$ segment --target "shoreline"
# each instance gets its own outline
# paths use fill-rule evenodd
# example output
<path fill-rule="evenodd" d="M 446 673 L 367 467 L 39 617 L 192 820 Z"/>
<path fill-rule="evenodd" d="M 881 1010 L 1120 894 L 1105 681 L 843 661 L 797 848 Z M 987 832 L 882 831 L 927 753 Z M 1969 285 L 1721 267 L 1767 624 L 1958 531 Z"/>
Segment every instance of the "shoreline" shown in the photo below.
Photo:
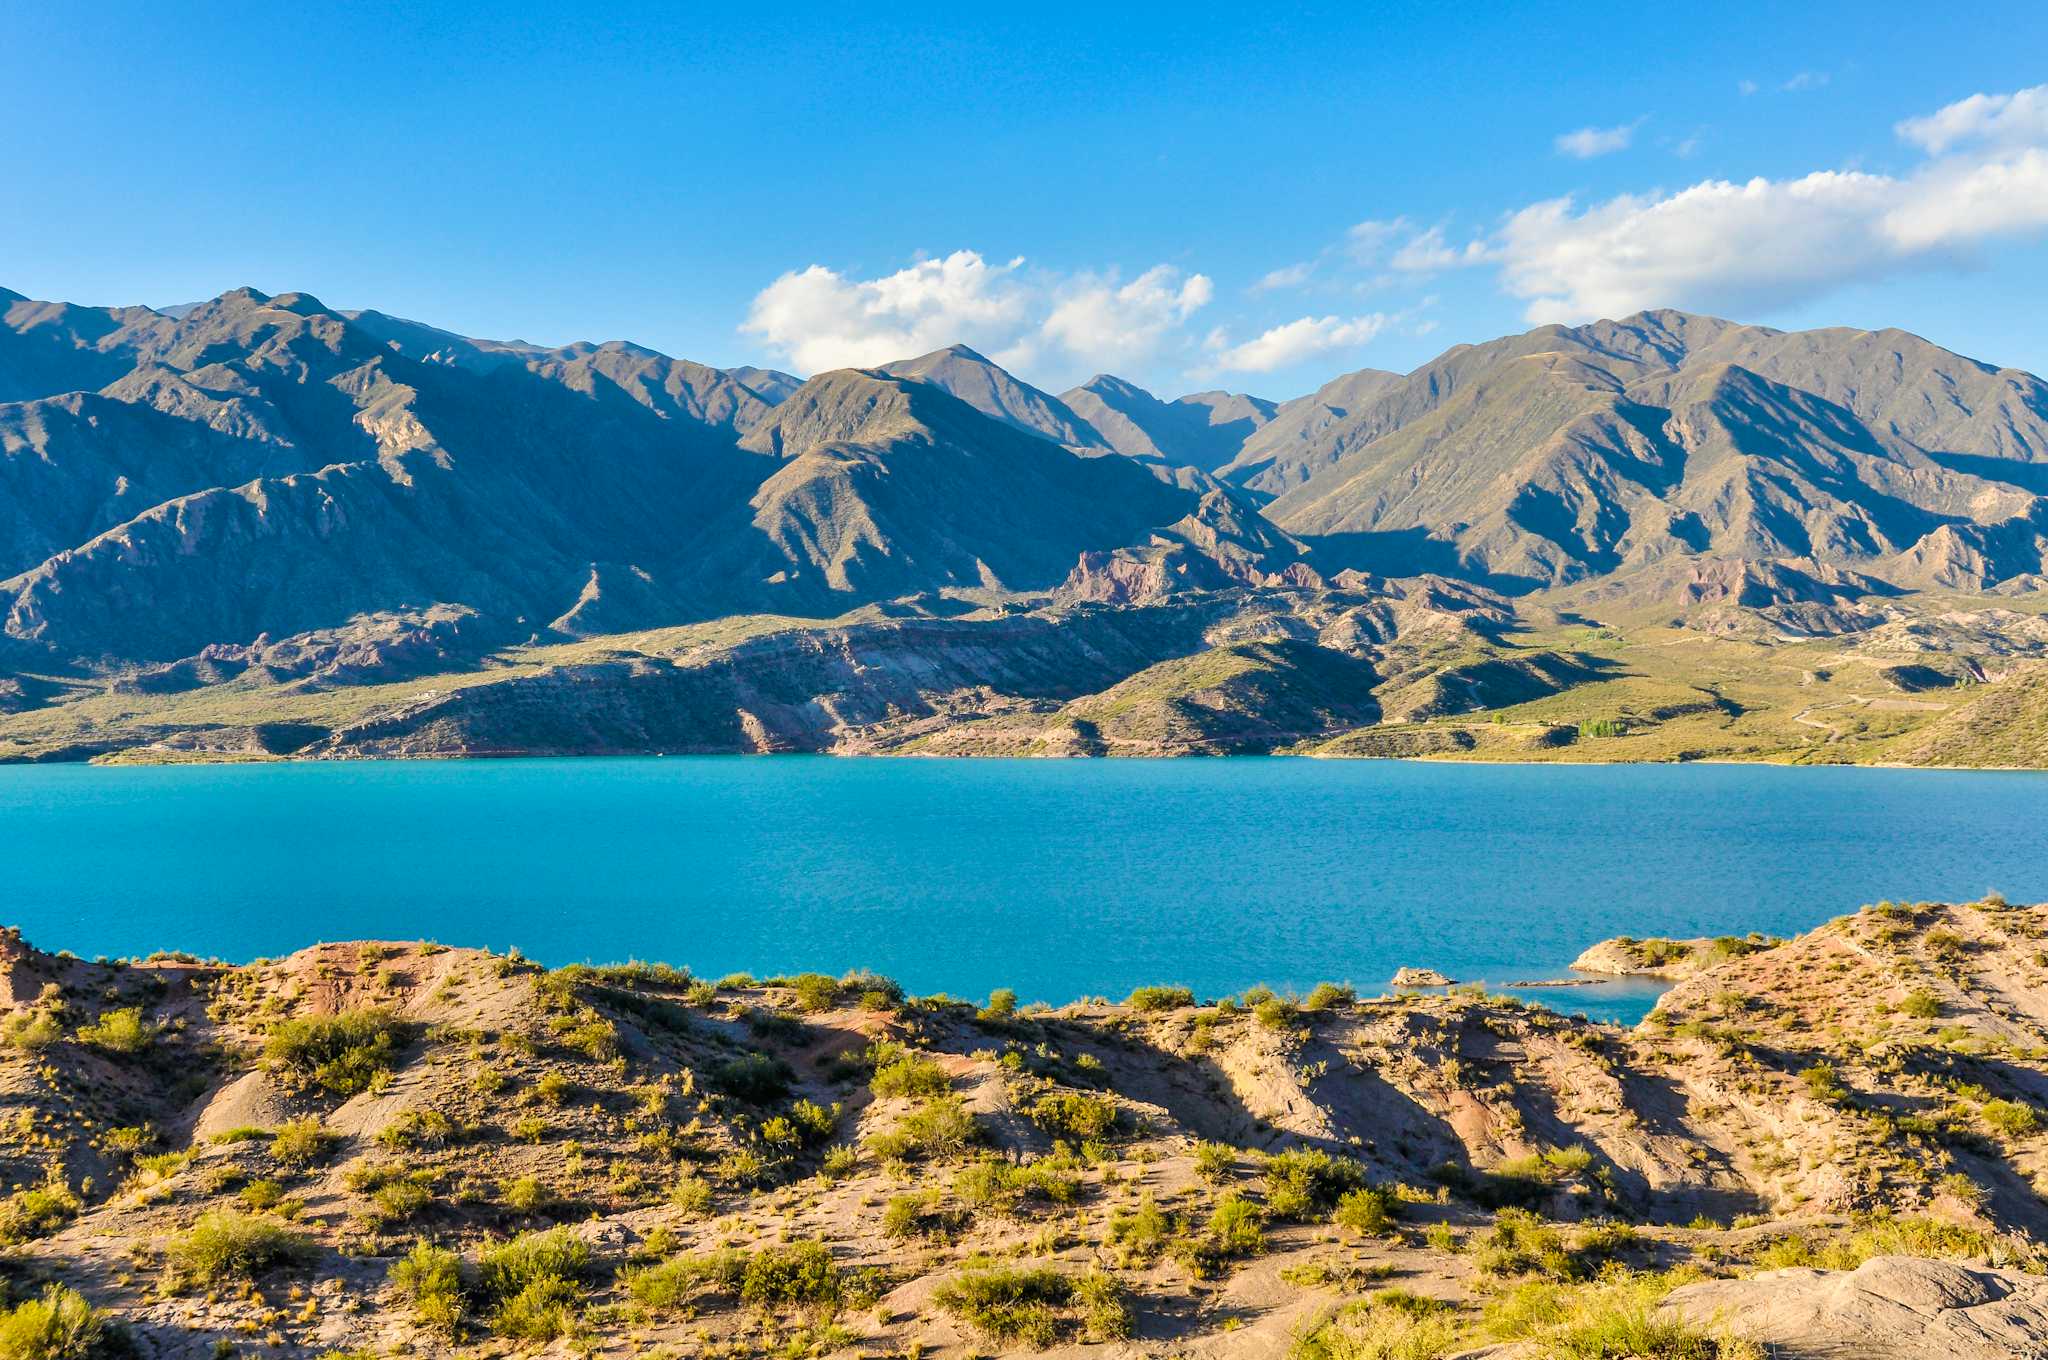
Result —
<path fill-rule="evenodd" d="M 1531 768 L 1717 767 L 1884 770 L 1943 773 L 2048 774 L 2048 766 L 1911 764 L 1877 761 L 1800 761 L 1765 757 L 1753 759 L 1707 756 L 1696 759 L 1576 759 L 1554 760 L 1494 759 L 1481 756 L 1365 756 L 1291 751 L 1109 755 L 986 755 L 875 751 L 685 751 L 608 750 L 575 752 L 504 751 L 310 757 L 287 755 L 166 752 L 163 759 L 131 757 L 129 752 L 102 753 L 79 759 L 0 756 L 0 769 L 80 767 L 103 769 L 253 766 L 315 766 L 445 764 L 468 762 L 635 760 L 761 760 L 806 759 L 861 761 L 918 761 L 942 763 L 1023 762 L 1046 764 L 1213 762 L 1280 759 L 1340 763 Z"/>

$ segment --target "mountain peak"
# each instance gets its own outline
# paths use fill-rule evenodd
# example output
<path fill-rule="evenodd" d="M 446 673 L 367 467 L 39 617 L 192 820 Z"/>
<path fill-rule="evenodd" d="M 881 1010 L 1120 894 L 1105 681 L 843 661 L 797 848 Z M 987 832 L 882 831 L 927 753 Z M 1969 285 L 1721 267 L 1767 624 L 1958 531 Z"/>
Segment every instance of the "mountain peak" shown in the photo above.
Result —
<path fill-rule="evenodd" d="M 303 316 L 323 315 L 328 313 L 326 306 L 316 297 L 308 293 L 294 291 L 272 297 L 268 302 L 271 307 Z"/>
<path fill-rule="evenodd" d="M 883 365 L 876 372 L 936 386 L 985 414 L 1026 432 L 1066 445 L 1081 447 L 1109 447 L 1102 437 L 1062 401 L 1030 385 L 965 345 L 954 345 L 919 357 Z"/>

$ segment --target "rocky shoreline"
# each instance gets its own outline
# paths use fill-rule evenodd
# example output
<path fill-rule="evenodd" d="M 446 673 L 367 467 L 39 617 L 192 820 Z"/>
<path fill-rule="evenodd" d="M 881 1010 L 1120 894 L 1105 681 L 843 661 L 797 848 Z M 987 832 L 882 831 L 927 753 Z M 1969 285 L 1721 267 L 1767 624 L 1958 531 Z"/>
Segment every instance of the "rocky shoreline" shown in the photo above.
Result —
<path fill-rule="evenodd" d="M 1408 1337 L 1406 1355 L 1553 1356 L 1625 1315 L 1685 1340 L 1673 1357 L 1811 1356 L 1826 1336 L 1860 1337 L 1864 1354 L 1987 1356 L 2037 1322 L 2048 1213 L 2033 1187 L 2048 1175 L 2048 907 L 1881 904 L 1784 942 L 1610 941 L 1588 952 L 1594 966 L 1683 973 L 1636 1028 L 1595 1024 L 1471 988 L 1362 998 L 1343 986 L 1203 999 L 1169 986 L 1061 1008 L 912 996 L 874 976 L 701 979 L 662 964 L 544 970 L 513 956 L 401 942 L 330 944 L 239 967 L 178 956 L 96 963 L 0 941 L 0 1094 L 20 1116 L 0 1125 L 0 1165 L 14 1189 L 0 1213 L 15 1306 L 80 1307 L 151 1356 L 501 1354 L 508 1345 L 579 1354 L 1005 1355 L 1087 1345 L 1096 1356 L 1346 1357 Z"/>

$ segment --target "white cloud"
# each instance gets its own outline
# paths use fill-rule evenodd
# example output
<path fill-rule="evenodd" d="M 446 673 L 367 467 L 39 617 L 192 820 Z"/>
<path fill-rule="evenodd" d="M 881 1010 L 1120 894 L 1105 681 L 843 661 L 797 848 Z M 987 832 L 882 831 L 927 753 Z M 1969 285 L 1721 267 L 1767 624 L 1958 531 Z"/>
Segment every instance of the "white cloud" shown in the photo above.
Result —
<path fill-rule="evenodd" d="M 1747 79 L 1738 81 L 1738 92 L 1745 97 L 1752 95 L 1758 92 L 1759 87 L 1756 81 Z"/>
<path fill-rule="evenodd" d="M 1938 155 L 1904 176 L 1825 170 L 1790 180 L 1705 181 L 1674 192 L 1621 196 L 1579 209 L 1569 197 L 1538 203 L 1510 216 L 1495 247 L 1507 291 L 1526 299 L 1531 322 L 1622 315 L 1653 305 L 1691 306 L 1733 311 L 1783 306 L 1852 282 L 1953 262 L 1996 238 L 2048 230 L 2048 130 L 2033 126 L 2035 91 L 2018 96 L 1984 96 L 1901 125 L 1901 135 L 1929 148 L 1986 142 L 1969 153 Z"/>
<path fill-rule="evenodd" d="M 1969 142 L 2004 145 L 2048 145 L 2048 85 L 2040 85 L 2009 94 L 1977 94 L 1950 104 L 1928 116 L 1904 120 L 1894 129 L 1901 138 L 1937 155 Z"/>
<path fill-rule="evenodd" d="M 840 367 L 869 367 L 963 342 L 1006 364 L 1031 363 L 1050 350 L 1096 365 L 1143 363 L 1169 342 L 1172 331 L 1214 296 L 1209 278 L 1160 265 L 1123 284 L 1112 274 L 1028 274 L 1022 258 L 991 265 L 976 251 L 960 250 L 872 279 L 853 278 L 820 264 L 783 274 L 756 295 L 742 328 L 805 374 Z"/>
<path fill-rule="evenodd" d="M 1780 89 L 1786 92 L 1802 92 L 1825 87 L 1831 79 L 1830 74 L 1826 72 L 1808 70 L 1799 72 L 1781 84 Z"/>
<path fill-rule="evenodd" d="M 1335 316 L 1305 317 L 1271 328 L 1254 338 L 1232 347 L 1221 329 L 1211 333 L 1208 343 L 1214 355 L 1209 371 L 1268 372 L 1287 367 L 1333 349 L 1363 347 L 1398 319 L 1382 312 L 1347 319 Z"/>
<path fill-rule="evenodd" d="M 1314 272 L 1315 262 L 1304 261 L 1270 271 L 1253 284 L 1249 290 L 1254 294 L 1298 288 L 1307 282 Z"/>
<path fill-rule="evenodd" d="M 1168 332 L 1213 299 L 1213 284 L 1207 276 L 1194 274 L 1182 279 L 1177 268 L 1160 264 L 1119 288 L 1115 283 L 1089 280 L 1069 288 L 1039 329 L 1040 336 L 1074 356 L 1096 366 L 1125 365 L 1149 361 Z"/>
<path fill-rule="evenodd" d="M 1609 128 L 1586 127 L 1556 137 L 1554 143 L 1556 151 L 1560 154 L 1580 159 L 1589 159 L 1624 150 L 1631 144 L 1636 129 L 1642 120 L 1638 119 L 1634 122 Z"/>
<path fill-rule="evenodd" d="M 1347 231 L 1342 250 L 1355 263 L 1368 267 L 1378 264 L 1383 257 L 1389 244 L 1398 236 L 1404 233 L 1412 234 L 1413 230 L 1405 217 L 1385 220 L 1367 220 L 1357 223 Z"/>
<path fill-rule="evenodd" d="M 820 264 L 781 275 L 755 297 L 742 330 L 757 335 L 806 374 L 839 367 L 868 367 L 924 353 L 957 341 L 996 350 L 1014 342 L 1027 323 L 1030 299 L 1018 276 L 1023 259 L 992 266 L 974 251 L 957 251 L 943 258 L 922 260 L 900 271 L 872 280 L 852 280 Z"/>
<path fill-rule="evenodd" d="M 1474 240 L 1461 247 L 1450 245 L 1440 227 L 1432 227 L 1413 235 L 1392 254 L 1388 262 L 1391 268 L 1406 273 L 1430 273 L 1480 262 L 1487 258 L 1487 248 L 1483 241 Z"/>

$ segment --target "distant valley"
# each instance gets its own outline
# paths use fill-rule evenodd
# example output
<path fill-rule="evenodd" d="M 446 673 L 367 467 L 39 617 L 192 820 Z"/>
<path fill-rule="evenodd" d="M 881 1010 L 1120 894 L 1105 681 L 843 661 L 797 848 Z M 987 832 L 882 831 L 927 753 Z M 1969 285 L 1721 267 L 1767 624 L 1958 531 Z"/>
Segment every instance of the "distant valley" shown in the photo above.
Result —
<path fill-rule="evenodd" d="M 1779 331 L 1667 310 L 1457 346 L 1408 375 L 1364 369 L 1289 401 L 1215 390 L 1165 399 L 1109 374 L 1052 395 L 965 347 L 816 376 L 708 367 L 621 342 L 553 348 L 464 337 L 408 320 L 242 289 L 188 308 L 101 308 L 0 297 L 0 760 L 145 760 L 788 751 L 954 755 L 1304 754 L 1534 760 L 1730 759 L 2003 766 L 2048 765 L 2048 385 L 1896 331 Z"/>

